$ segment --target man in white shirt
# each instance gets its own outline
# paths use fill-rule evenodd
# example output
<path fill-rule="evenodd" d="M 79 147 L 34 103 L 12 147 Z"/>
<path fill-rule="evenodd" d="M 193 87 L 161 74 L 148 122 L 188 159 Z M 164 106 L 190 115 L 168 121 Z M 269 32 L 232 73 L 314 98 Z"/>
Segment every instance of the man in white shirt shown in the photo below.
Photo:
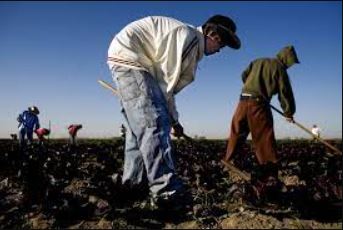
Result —
<path fill-rule="evenodd" d="M 320 128 L 316 125 L 314 124 L 311 131 L 313 132 L 311 133 L 319 138 L 320 138 Z"/>
<path fill-rule="evenodd" d="M 218 52 L 226 46 L 236 49 L 240 49 L 240 41 L 236 34 L 236 24 L 228 17 L 220 15 L 214 15 L 202 26 L 197 28 L 172 18 L 160 16 L 150 16 L 130 23 L 115 36 L 110 45 L 108 52 L 108 64 L 119 93 L 127 130 L 125 151 L 124 168 L 122 182 L 132 188 L 137 187 L 147 178 L 151 195 L 156 204 L 172 203 L 173 198 L 178 197 L 184 190 L 184 186 L 176 174 L 172 154 L 170 133 L 172 129 L 174 136 L 179 137 L 183 135 L 183 127 L 179 122 L 179 118 L 175 104 L 174 95 L 194 80 L 197 65 L 204 55 L 208 56 Z"/>

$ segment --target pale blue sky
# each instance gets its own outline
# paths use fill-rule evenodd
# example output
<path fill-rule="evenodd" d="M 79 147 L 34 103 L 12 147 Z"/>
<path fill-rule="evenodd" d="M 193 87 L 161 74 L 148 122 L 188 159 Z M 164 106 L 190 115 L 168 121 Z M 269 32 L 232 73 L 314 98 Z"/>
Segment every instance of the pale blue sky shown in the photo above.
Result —
<path fill-rule="evenodd" d="M 315 123 L 322 128 L 324 138 L 342 137 L 342 2 L 334 2 L 221 2 L 157 2 L 0 2 L 0 109 L 0 138 L 9 138 L 9 134 L 17 132 L 16 116 L 30 105 L 37 105 L 41 112 L 39 116 L 42 127 L 48 127 L 50 119 L 52 124 L 52 137 L 67 137 L 66 127 L 72 123 L 82 123 L 84 127 L 79 133 L 79 137 L 109 137 L 119 135 L 119 127 L 122 121 L 119 102 L 111 93 L 98 85 L 97 80 L 101 79 L 111 82 L 111 76 L 106 64 L 107 50 L 113 36 L 124 26 L 131 21 L 150 15 L 160 15 L 169 16 L 196 26 L 200 25 L 214 14 L 228 15 L 234 19 L 237 25 L 237 31 L 242 43 L 242 48 L 238 51 L 227 48 L 217 55 L 203 58 L 199 65 L 195 81 L 176 96 L 180 119 L 187 134 L 215 138 L 227 138 L 232 117 L 242 85 L 240 74 L 253 59 L 261 57 L 273 57 L 283 46 L 291 44 L 296 48 L 301 64 L 293 66 L 289 71 L 297 106 L 295 120 L 309 128 Z M 274 112 L 276 138 L 293 137 L 309 137 L 306 133 L 294 125 L 288 123 Z M 272 103 L 278 108 L 279 104 L 275 96 Z"/>

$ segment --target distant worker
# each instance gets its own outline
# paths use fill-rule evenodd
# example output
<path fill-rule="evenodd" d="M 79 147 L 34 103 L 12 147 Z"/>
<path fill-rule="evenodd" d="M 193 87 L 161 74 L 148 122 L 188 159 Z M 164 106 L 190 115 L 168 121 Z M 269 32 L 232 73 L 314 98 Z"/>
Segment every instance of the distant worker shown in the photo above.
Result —
<path fill-rule="evenodd" d="M 11 146 L 11 150 L 14 151 L 15 147 L 14 148 L 14 143 L 16 143 L 18 139 L 18 138 L 17 134 L 13 133 L 11 134 L 10 134 L 12 142 Z"/>
<path fill-rule="evenodd" d="M 11 135 L 10 133 L 11 138 L 13 141 L 17 141 L 18 137 L 17 134 L 12 133 Z"/>
<path fill-rule="evenodd" d="M 76 138 L 78 130 L 79 130 L 83 127 L 82 126 L 81 124 L 73 124 L 68 127 L 68 131 L 70 136 L 70 144 L 72 145 L 76 145 Z"/>
<path fill-rule="evenodd" d="M 314 135 L 319 138 L 320 138 L 320 133 L 321 131 L 319 127 L 315 124 L 314 124 L 311 131 L 313 135 Z M 317 138 L 312 138 L 315 139 Z"/>
<path fill-rule="evenodd" d="M 22 147 L 26 145 L 25 136 L 27 137 L 27 144 L 32 144 L 33 140 L 33 131 L 39 129 L 40 127 L 38 116 L 39 112 L 38 108 L 36 106 L 32 106 L 28 108 L 29 109 L 24 111 L 16 118 L 19 123 L 18 127 L 19 129 L 18 135 L 19 139 L 19 143 Z"/>
<path fill-rule="evenodd" d="M 50 130 L 45 128 L 40 128 L 34 131 L 36 134 L 39 140 L 39 144 L 44 144 L 45 139 L 44 136 L 46 136 L 50 134 Z"/>
<path fill-rule="evenodd" d="M 126 131 L 126 126 L 125 128 L 124 124 L 122 124 L 120 130 L 120 132 L 121 138 L 125 139 Z"/>
<path fill-rule="evenodd" d="M 242 150 L 242 145 L 251 131 L 252 141 L 256 151 L 256 156 L 258 163 L 257 169 L 252 172 L 251 182 L 258 190 L 263 189 L 268 185 L 280 185 L 278 178 L 278 161 L 276 153 L 276 142 L 274 133 L 272 112 L 269 104 L 274 94 L 278 94 L 278 98 L 287 121 L 294 122 L 293 117 L 296 107 L 292 89 L 287 70 L 292 64 L 299 63 L 294 46 L 286 46 L 278 53 L 276 58 L 261 58 L 251 62 L 247 69 L 242 74 L 243 86 L 239 102 L 232 120 L 231 128 L 231 132 L 224 161 L 230 161 L 235 154 Z"/>

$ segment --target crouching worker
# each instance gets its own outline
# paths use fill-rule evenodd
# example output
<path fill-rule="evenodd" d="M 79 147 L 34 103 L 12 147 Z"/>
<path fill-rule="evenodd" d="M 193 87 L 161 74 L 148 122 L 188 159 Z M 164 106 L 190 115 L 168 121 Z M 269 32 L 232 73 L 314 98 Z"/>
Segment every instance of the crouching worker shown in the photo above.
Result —
<path fill-rule="evenodd" d="M 27 142 L 28 144 L 32 144 L 33 140 L 33 131 L 39 129 L 40 127 L 38 116 L 39 112 L 38 108 L 35 106 L 31 106 L 33 107 L 30 107 L 19 115 L 17 118 L 17 120 L 19 123 L 18 127 L 19 129 L 18 135 L 19 141 L 20 146 L 23 147 L 26 145 L 25 136 L 27 137 Z"/>
<path fill-rule="evenodd" d="M 45 128 L 41 128 L 37 129 L 34 131 L 36 134 L 38 138 L 40 146 L 41 145 L 43 145 L 45 140 L 45 136 L 48 136 L 50 134 L 50 130 Z"/>
<path fill-rule="evenodd" d="M 78 143 L 76 141 L 77 133 L 82 127 L 82 125 L 80 124 L 72 124 L 68 127 L 68 131 L 70 138 L 70 145 L 74 146 Z"/>
<path fill-rule="evenodd" d="M 278 94 L 278 98 L 287 121 L 292 122 L 296 107 L 292 89 L 289 78 L 286 70 L 295 63 L 299 63 L 295 50 L 293 46 L 287 46 L 278 53 L 276 58 L 261 58 L 251 62 L 247 69 L 242 73 L 242 79 L 244 84 L 238 105 L 233 117 L 231 127 L 231 132 L 228 143 L 226 154 L 223 160 L 227 162 L 231 160 L 234 155 L 239 152 L 247 137 L 251 131 L 252 141 L 256 151 L 256 156 L 258 165 L 257 169 L 252 171 L 251 180 L 252 184 L 254 185 L 259 196 L 266 195 L 268 190 L 272 191 L 280 185 L 278 178 L 278 160 L 276 154 L 276 143 L 273 126 L 273 118 L 271 109 L 269 105 L 273 95 Z"/>

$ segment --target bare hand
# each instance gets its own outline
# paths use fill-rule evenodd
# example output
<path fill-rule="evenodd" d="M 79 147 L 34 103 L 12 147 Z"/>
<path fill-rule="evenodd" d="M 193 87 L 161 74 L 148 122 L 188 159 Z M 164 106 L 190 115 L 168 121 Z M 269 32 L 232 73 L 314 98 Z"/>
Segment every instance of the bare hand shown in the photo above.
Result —
<path fill-rule="evenodd" d="M 172 130 L 172 135 L 176 137 L 182 137 L 184 134 L 182 125 L 179 123 L 175 123 L 177 124 L 173 125 Z"/>
<path fill-rule="evenodd" d="M 286 117 L 286 120 L 291 123 L 294 123 L 294 121 L 293 117 Z"/>

